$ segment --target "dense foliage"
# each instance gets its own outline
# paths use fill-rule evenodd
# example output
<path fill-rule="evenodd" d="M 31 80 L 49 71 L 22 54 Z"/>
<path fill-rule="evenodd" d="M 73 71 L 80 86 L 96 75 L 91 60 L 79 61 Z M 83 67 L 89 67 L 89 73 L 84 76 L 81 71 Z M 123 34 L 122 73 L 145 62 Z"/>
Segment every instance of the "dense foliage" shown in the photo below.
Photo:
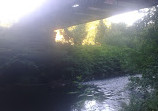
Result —
<path fill-rule="evenodd" d="M 65 74 L 64 76 L 68 79 L 72 78 L 72 80 L 78 79 L 81 80 L 88 80 L 97 79 L 101 79 L 109 77 L 117 76 L 123 74 L 124 72 L 121 65 L 121 55 L 120 51 L 121 49 L 110 46 L 74 46 L 70 48 L 69 47 L 67 54 L 63 60 L 63 64 L 62 69 L 63 70 Z"/>
<path fill-rule="evenodd" d="M 100 42 L 100 46 L 74 46 L 69 50 L 66 59 L 63 61 L 72 65 L 66 65 L 65 68 L 66 70 L 69 69 L 71 76 L 73 76 L 79 80 L 100 79 L 108 77 L 115 76 L 127 73 L 133 73 L 138 74 L 136 73 L 142 74 L 142 78 L 131 78 L 132 83 L 131 88 L 133 91 L 134 89 L 138 92 L 143 96 L 141 97 L 134 95 L 131 96 L 131 100 L 129 105 L 124 106 L 124 111 L 157 111 L 158 109 L 158 79 L 158 40 L 157 36 L 158 34 L 157 30 L 158 26 L 158 7 L 153 7 L 147 11 L 147 15 L 141 20 L 139 20 L 136 24 L 131 27 L 128 27 L 124 24 L 112 24 L 110 28 L 107 28 L 104 24 L 102 20 L 99 22 L 98 31 L 96 37 L 96 42 Z"/>
<path fill-rule="evenodd" d="M 142 40 L 142 41 L 141 45 L 137 48 L 138 56 L 135 58 L 138 58 L 137 61 L 129 62 L 132 64 L 137 67 L 133 68 L 138 71 L 142 74 L 142 78 L 131 78 L 132 83 L 131 84 L 134 89 L 137 89 L 137 91 L 141 92 L 142 98 L 138 97 L 135 97 L 135 95 L 132 95 L 131 100 L 129 105 L 124 106 L 124 107 L 123 111 L 157 111 L 158 109 L 158 86 L 158 55 L 157 57 L 158 51 L 158 40 L 157 33 L 158 35 L 157 29 L 158 23 L 157 25 L 158 17 L 158 7 L 154 7 L 150 9 L 149 10 L 147 16 L 145 16 L 143 20 L 139 21 L 135 26 L 137 30 L 136 32 L 138 36 L 136 36 Z M 133 60 L 133 56 L 131 56 L 132 61 Z"/>

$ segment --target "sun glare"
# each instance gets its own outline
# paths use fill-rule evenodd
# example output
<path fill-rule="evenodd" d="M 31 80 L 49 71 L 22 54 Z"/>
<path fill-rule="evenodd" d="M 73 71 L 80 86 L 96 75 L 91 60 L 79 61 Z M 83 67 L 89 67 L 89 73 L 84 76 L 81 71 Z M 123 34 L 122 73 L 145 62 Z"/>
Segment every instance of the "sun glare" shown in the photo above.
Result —
<path fill-rule="evenodd" d="M 95 36 L 97 33 L 97 27 L 99 23 L 99 20 L 92 22 L 86 24 L 86 31 L 88 32 L 87 35 L 83 41 L 82 45 L 95 45 Z"/>
<path fill-rule="evenodd" d="M 45 0 L 0 0 L 0 26 L 8 27 L 12 25 L 12 24 L 17 22 L 19 19 L 28 14 L 32 12 L 43 4 Z"/>
<path fill-rule="evenodd" d="M 129 12 L 117 15 L 107 18 L 107 22 L 108 21 L 112 23 L 124 23 L 129 26 L 133 25 L 133 23 L 140 19 L 144 16 L 144 13 L 141 13 L 137 11 L 131 11 L 133 12 Z"/>
<path fill-rule="evenodd" d="M 64 38 L 64 37 L 61 32 L 63 32 L 63 30 L 55 30 L 56 34 L 56 36 L 55 41 L 58 42 L 62 41 Z"/>
<path fill-rule="evenodd" d="M 73 40 L 73 39 L 66 40 L 64 37 L 64 30 L 62 29 L 57 29 L 59 30 L 54 30 L 55 34 L 56 32 L 55 41 L 58 42 L 59 42 L 63 44 L 67 43 L 71 43 L 69 44 L 74 45 Z"/>

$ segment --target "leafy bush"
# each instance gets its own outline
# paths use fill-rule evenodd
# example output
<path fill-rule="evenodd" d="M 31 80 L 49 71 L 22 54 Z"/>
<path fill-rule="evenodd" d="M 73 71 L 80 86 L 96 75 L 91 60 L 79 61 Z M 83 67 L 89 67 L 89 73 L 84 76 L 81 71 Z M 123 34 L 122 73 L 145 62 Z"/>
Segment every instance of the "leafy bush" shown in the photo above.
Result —
<path fill-rule="evenodd" d="M 123 74 L 123 70 L 121 64 L 121 49 L 111 46 L 73 46 L 66 51 L 68 51 L 67 54 L 63 60 L 63 64 L 62 68 L 64 71 L 62 72 L 66 73 L 65 76 L 66 78 L 70 78 L 74 79 L 74 80 L 78 78 L 82 78 L 82 80 L 101 79 L 108 77 L 117 76 Z"/>

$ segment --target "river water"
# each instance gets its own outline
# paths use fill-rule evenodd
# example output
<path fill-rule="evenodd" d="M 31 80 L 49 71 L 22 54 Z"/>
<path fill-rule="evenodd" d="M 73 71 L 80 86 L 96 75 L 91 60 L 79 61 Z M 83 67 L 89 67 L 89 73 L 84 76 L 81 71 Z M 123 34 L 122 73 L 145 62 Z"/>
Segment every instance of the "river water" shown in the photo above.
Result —
<path fill-rule="evenodd" d="M 120 77 L 109 79 L 103 80 L 93 81 L 82 83 L 81 84 L 80 88 L 68 87 L 70 86 L 64 86 L 56 88 L 49 86 L 45 85 L 41 86 L 6 86 L 0 87 L 0 111 L 117 111 L 121 108 L 121 104 L 123 103 L 127 103 L 128 105 L 129 99 L 129 95 L 130 91 L 128 91 L 126 87 L 129 81 L 129 76 L 123 76 L 125 77 Z"/>
<path fill-rule="evenodd" d="M 105 80 L 93 81 L 87 82 L 82 84 L 84 85 L 96 87 L 94 88 L 89 89 L 89 95 L 87 92 L 87 97 L 85 96 L 84 98 L 90 97 L 88 99 L 84 99 L 84 101 L 82 101 L 82 104 L 80 104 L 79 108 L 75 108 L 71 110 L 74 111 L 117 111 L 121 109 L 122 104 L 128 104 L 129 102 L 130 97 L 129 96 L 130 92 L 127 87 L 127 84 L 128 86 L 130 76 L 126 76 L 122 77 L 119 77 Z M 98 97 L 94 97 L 99 95 L 95 95 L 97 94 L 101 95 Z"/>

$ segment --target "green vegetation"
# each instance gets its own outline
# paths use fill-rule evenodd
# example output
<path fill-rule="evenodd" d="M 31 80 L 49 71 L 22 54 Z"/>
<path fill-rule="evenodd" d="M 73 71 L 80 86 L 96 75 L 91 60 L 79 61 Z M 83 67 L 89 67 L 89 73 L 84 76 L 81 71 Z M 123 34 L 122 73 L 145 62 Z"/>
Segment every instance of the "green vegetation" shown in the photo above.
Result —
<path fill-rule="evenodd" d="M 131 95 L 131 100 L 129 104 L 124 106 L 122 110 L 125 111 L 158 111 L 158 55 L 157 57 L 158 51 L 158 31 L 157 33 L 158 27 L 158 7 L 153 7 L 147 12 L 148 14 L 141 20 L 131 27 L 128 27 L 124 24 L 111 24 L 111 28 L 107 28 L 104 24 L 102 20 L 100 22 L 98 28 L 98 32 L 96 38 L 96 42 L 98 42 L 102 45 L 98 46 L 97 45 L 91 46 L 84 46 L 78 45 L 70 46 L 69 50 L 65 59 L 64 58 L 64 62 L 70 64 L 65 66 L 65 70 L 69 71 L 69 73 L 73 79 L 78 80 L 82 80 L 101 79 L 114 76 L 119 76 L 122 74 L 133 73 L 138 74 L 142 74 L 142 78 L 131 78 L 131 82 L 130 89 L 134 90 L 140 93 L 141 97 L 135 95 Z"/>
<path fill-rule="evenodd" d="M 142 42 L 140 46 L 138 47 L 137 52 L 137 56 L 135 57 L 131 55 L 131 60 L 135 60 L 131 62 L 128 62 L 133 65 L 135 70 L 142 74 L 142 78 L 131 78 L 131 85 L 133 89 L 138 89 L 135 91 L 140 92 L 141 92 L 142 97 L 135 97 L 135 95 L 131 95 L 131 100 L 129 105 L 125 105 L 123 111 L 157 111 L 158 109 L 158 55 L 157 57 L 158 51 L 158 42 L 157 33 L 158 35 L 157 29 L 158 23 L 157 25 L 158 17 L 158 7 L 153 7 L 155 8 L 150 9 L 147 16 L 141 21 L 137 23 L 135 27 L 137 28 L 138 39 L 141 39 Z"/>
<path fill-rule="evenodd" d="M 82 45 L 82 42 L 87 33 L 86 32 L 86 28 L 85 24 L 81 24 L 81 25 L 76 26 L 74 30 L 70 32 L 66 27 L 64 30 L 66 32 L 64 37 L 65 37 L 66 40 L 71 40 L 69 39 L 73 38 L 73 41 L 75 45 Z"/>
<path fill-rule="evenodd" d="M 61 64 L 63 64 L 63 66 L 61 67 L 65 74 L 64 73 L 65 78 L 75 80 L 81 80 L 83 81 L 88 80 L 99 79 L 103 79 L 108 77 L 112 77 L 120 75 L 124 73 L 124 70 L 122 69 L 121 62 L 121 49 L 111 46 L 72 46 L 74 47 L 70 47 L 67 51 L 67 53 Z M 65 48 L 64 50 L 66 50 Z"/>

